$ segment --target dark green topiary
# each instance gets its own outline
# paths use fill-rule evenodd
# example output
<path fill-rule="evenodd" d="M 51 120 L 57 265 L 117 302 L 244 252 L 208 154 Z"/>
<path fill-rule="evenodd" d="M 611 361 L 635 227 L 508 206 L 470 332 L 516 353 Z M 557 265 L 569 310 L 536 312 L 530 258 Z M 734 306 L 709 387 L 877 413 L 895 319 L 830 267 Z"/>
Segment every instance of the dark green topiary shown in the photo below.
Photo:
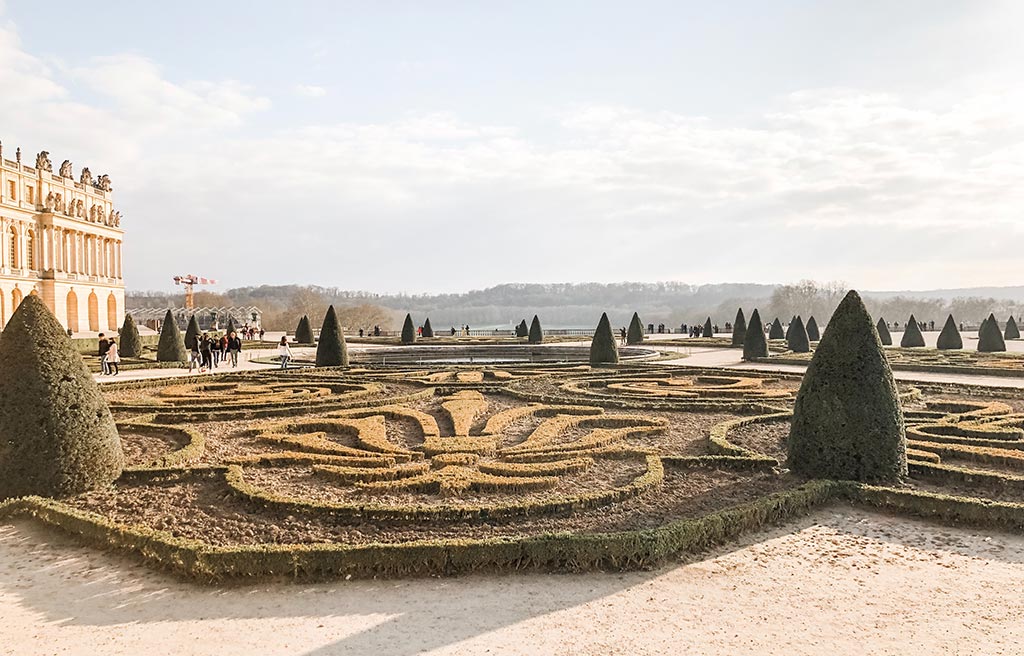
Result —
<path fill-rule="evenodd" d="M 168 310 L 165 316 L 161 329 L 160 338 L 158 343 L 157 358 L 157 362 L 179 362 L 183 363 L 188 361 L 187 353 L 184 347 L 181 334 L 172 316 L 172 312 Z"/>
<path fill-rule="evenodd" d="M 186 350 L 193 350 L 198 340 L 201 333 L 197 319 L 193 313 L 189 320 L 184 338 L 184 342 Z"/>
<path fill-rule="evenodd" d="M 1004 339 L 994 315 L 990 314 L 988 318 L 983 322 L 979 331 L 978 348 L 978 352 L 999 352 L 1006 351 L 1006 347 Z"/>
<path fill-rule="evenodd" d="M 875 326 L 880 339 L 881 344 L 885 346 L 892 346 L 892 338 L 888 328 L 887 323 L 884 318 L 880 318 Z"/>
<path fill-rule="evenodd" d="M 956 324 L 951 314 L 947 318 L 947 319 L 937 339 L 936 346 L 939 350 L 963 349 L 963 341 Z"/>
<path fill-rule="evenodd" d="M 634 345 L 642 343 L 644 336 L 644 328 L 638 313 L 634 312 L 634 314 L 629 325 L 627 332 L 627 345 Z"/>
<path fill-rule="evenodd" d="M 301 344 L 313 344 L 315 341 L 310 321 L 307 315 L 303 315 L 299 320 L 295 330 L 294 337 L 296 343 Z"/>
<path fill-rule="evenodd" d="M 788 344 L 789 340 L 791 336 L 791 332 L 796 319 L 796 315 L 792 316 L 790 321 L 786 327 L 785 332 L 785 338 Z"/>
<path fill-rule="evenodd" d="M 914 315 L 911 315 L 906 326 L 902 337 L 900 346 L 906 348 L 925 347 L 925 342 L 918 323 Z"/>
<path fill-rule="evenodd" d="M 430 323 L 429 318 L 426 318 L 422 329 L 422 336 L 426 338 L 430 338 L 434 337 L 434 332 Z"/>
<path fill-rule="evenodd" d="M 529 331 L 525 318 L 516 326 L 516 337 L 522 338 L 528 336 Z"/>
<path fill-rule="evenodd" d="M 606 313 L 603 313 L 596 330 L 593 338 L 590 350 L 590 365 L 611 364 L 617 364 L 619 359 L 618 354 L 617 343 L 612 331 L 611 325 Z"/>
<path fill-rule="evenodd" d="M 233 332 L 237 333 L 236 327 L 233 320 L 233 317 L 229 317 L 226 329 L 226 334 L 229 335 Z"/>
<path fill-rule="evenodd" d="M 410 314 L 407 314 L 403 326 L 401 334 L 401 343 L 406 345 L 414 343 L 416 339 L 416 330 Z"/>
<path fill-rule="evenodd" d="M 770 328 L 768 338 L 771 339 L 785 339 L 785 332 L 779 319 L 775 318 Z"/>
<path fill-rule="evenodd" d="M 820 340 L 820 331 L 815 318 L 811 315 L 806 324 L 806 330 L 809 341 L 816 342 Z"/>
<path fill-rule="evenodd" d="M 790 324 L 787 337 L 787 346 L 792 352 L 799 353 L 806 353 L 810 351 L 810 341 L 805 327 L 801 317 L 798 315 Z"/>
<path fill-rule="evenodd" d="M 60 324 L 38 296 L 28 294 L 14 313 L 0 337 L 0 494 L 0 498 L 28 495 L 59 496 L 75 494 L 110 484 L 121 475 L 124 458 L 115 422 L 97 384 Z"/>
<path fill-rule="evenodd" d="M 745 338 L 743 348 L 743 360 L 753 360 L 759 358 L 766 358 L 769 354 L 768 347 L 759 313 L 756 308 L 753 312 L 745 334 Z"/>
<path fill-rule="evenodd" d="M 349 363 L 346 343 L 341 326 L 333 305 L 330 305 L 327 311 L 323 322 L 317 347 L 315 363 L 315 367 L 336 367 L 340 366 L 347 367 Z"/>
<path fill-rule="evenodd" d="M 1004 339 L 1007 340 L 1020 339 L 1020 331 L 1014 318 L 1011 314 L 1007 321 L 1004 333 Z"/>
<path fill-rule="evenodd" d="M 142 354 L 142 342 L 135 322 L 133 318 L 130 314 L 126 314 L 124 321 L 119 334 L 118 354 L 123 357 L 139 358 Z"/>
<path fill-rule="evenodd" d="M 708 317 L 703 327 L 702 333 L 702 337 L 714 337 L 713 325 L 710 317 Z"/>
<path fill-rule="evenodd" d="M 538 316 L 535 315 L 531 323 L 528 336 L 529 337 L 528 342 L 531 344 L 539 344 L 543 342 L 543 334 L 541 325 Z"/>
<path fill-rule="evenodd" d="M 747 328 L 746 321 L 741 307 L 737 311 L 733 327 L 732 340 L 732 346 L 742 346 L 744 343 L 745 335 Z"/>
<path fill-rule="evenodd" d="M 859 295 L 851 290 L 833 314 L 804 376 L 795 404 L 788 446 L 788 465 L 793 472 L 806 477 L 896 484 L 907 475 L 905 424 L 894 379 L 877 333 Z"/>

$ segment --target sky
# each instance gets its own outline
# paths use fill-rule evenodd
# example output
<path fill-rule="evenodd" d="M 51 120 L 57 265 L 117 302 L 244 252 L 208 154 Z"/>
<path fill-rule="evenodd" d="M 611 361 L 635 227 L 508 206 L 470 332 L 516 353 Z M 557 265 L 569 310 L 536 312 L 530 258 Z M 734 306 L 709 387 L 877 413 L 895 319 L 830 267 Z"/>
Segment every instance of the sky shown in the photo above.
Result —
<path fill-rule="evenodd" d="M 991 0 L 632 2 L 313 2 L 87 2 L 0 0 L 0 136 L 8 159 L 19 145 L 30 162 L 38 151 L 111 176 L 125 234 L 124 265 L 129 290 L 171 289 L 173 275 L 190 273 L 218 279 L 220 287 L 299 283 L 381 292 L 465 291 L 505 282 L 623 281 L 776 282 L 841 280 L 864 289 L 920 289 L 1019 284 L 1024 242 L 1024 41 L 1024 2 Z"/>

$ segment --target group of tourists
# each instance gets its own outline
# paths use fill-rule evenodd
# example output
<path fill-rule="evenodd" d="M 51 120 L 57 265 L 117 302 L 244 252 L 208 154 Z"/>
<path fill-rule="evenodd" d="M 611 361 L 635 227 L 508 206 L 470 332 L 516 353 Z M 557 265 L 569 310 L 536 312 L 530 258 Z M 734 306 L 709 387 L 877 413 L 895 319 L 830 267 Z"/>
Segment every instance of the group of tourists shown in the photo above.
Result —
<path fill-rule="evenodd" d="M 241 328 L 239 332 L 241 338 L 251 340 L 249 341 L 255 340 L 257 335 L 262 342 L 266 331 L 262 327 L 258 328 L 247 324 Z"/>
<path fill-rule="evenodd" d="M 98 352 L 100 357 L 101 365 L 101 375 L 117 375 L 119 371 L 120 358 L 116 341 L 113 337 L 107 338 L 104 333 L 99 333 L 99 339 Z"/>
<path fill-rule="evenodd" d="M 360 328 L 358 334 L 360 338 L 371 335 L 371 333 L 374 337 L 378 337 L 382 334 L 379 325 L 375 325 L 372 330 L 368 329 Z"/>
<path fill-rule="evenodd" d="M 220 364 L 230 360 L 232 368 L 236 368 L 238 364 L 238 357 L 242 347 L 242 340 L 236 332 L 221 335 L 205 333 L 191 340 L 191 344 L 186 344 L 190 351 L 189 371 L 198 368 L 200 373 L 213 370 Z"/>

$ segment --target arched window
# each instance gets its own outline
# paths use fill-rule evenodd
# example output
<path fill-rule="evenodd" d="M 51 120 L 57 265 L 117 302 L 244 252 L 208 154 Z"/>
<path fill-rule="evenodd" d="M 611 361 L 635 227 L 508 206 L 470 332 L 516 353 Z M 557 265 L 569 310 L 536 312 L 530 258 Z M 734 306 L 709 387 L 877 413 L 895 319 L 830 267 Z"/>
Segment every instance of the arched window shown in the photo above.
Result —
<path fill-rule="evenodd" d="M 17 234 L 13 226 L 8 229 L 8 266 L 11 268 L 19 268 L 17 241 Z"/>
<path fill-rule="evenodd" d="M 17 310 L 21 303 L 23 298 L 23 295 L 20 289 L 16 287 L 16 288 L 12 290 L 12 311 Z"/>
<path fill-rule="evenodd" d="M 78 303 L 77 296 L 73 290 L 70 290 L 66 297 L 66 305 L 67 327 L 74 332 L 79 332 Z"/>
<path fill-rule="evenodd" d="M 113 293 L 109 293 L 107 300 L 107 315 L 108 329 L 111 331 L 118 331 L 117 318 L 117 302 Z"/>
<path fill-rule="evenodd" d="M 35 246 L 34 231 L 30 230 L 26 234 L 26 268 L 30 270 L 35 270 Z"/>

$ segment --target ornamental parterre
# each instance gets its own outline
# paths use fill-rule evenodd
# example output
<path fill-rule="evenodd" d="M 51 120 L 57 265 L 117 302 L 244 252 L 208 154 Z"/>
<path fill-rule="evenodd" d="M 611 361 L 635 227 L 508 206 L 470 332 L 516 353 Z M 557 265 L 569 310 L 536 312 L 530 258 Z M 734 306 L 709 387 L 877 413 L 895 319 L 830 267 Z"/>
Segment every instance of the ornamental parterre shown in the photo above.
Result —
<path fill-rule="evenodd" d="M 908 426 L 910 481 L 897 488 L 799 479 L 785 470 L 785 440 L 799 376 L 637 364 L 593 368 L 578 365 L 292 370 L 121 383 L 104 387 L 124 448 L 126 471 L 113 485 L 57 500 L 32 497 L 4 501 L 0 514 L 32 516 L 100 547 L 126 552 L 154 565 L 201 581 L 276 576 L 302 578 L 439 575 L 482 570 L 580 570 L 648 568 L 787 519 L 826 503 L 863 503 L 900 513 L 1020 530 L 1024 524 L 1024 402 L 1020 392 L 950 386 L 901 386 Z"/>

